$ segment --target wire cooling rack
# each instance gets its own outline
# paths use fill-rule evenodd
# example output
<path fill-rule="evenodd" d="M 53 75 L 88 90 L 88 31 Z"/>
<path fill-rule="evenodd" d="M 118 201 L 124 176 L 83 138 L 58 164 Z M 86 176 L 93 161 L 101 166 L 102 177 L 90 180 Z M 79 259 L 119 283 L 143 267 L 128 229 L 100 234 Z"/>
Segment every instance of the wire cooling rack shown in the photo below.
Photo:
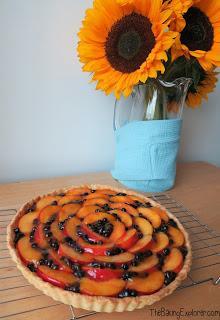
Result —
<path fill-rule="evenodd" d="M 91 316 L 95 316 L 96 312 L 86 312 L 81 310 L 77 310 L 72 307 L 65 306 L 54 301 L 45 296 L 40 292 L 32 287 L 22 276 L 17 270 L 16 267 L 10 259 L 6 244 L 6 228 L 11 219 L 16 212 L 15 208 L 10 210 L 0 210 L 0 301 L 0 318 L 12 320 L 22 319 L 37 319 L 41 310 L 44 311 L 44 319 L 52 319 L 45 315 L 52 313 L 55 317 L 59 309 L 59 318 L 62 311 L 62 319 L 67 320 L 75 320 Z M 206 282 L 210 282 L 210 285 L 220 285 L 220 234 L 209 228 L 209 226 L 203 223 L 193 214 L 182 205 L 174 200 L 169 196 L 165 194 L 150 195 L 150 197 L 165 207 L 179 219 L 189 234 L 193 252 L 193 262 L 191 271 L 187 278 L 178 289 L 179 290 L 197 285 Z M 19 293 L 19 296 L 16 296 L 16 289 Z M 19 308 L 15 307 L 19 304 Z M 13 305 L 15 309 L 12 311 Z"/>

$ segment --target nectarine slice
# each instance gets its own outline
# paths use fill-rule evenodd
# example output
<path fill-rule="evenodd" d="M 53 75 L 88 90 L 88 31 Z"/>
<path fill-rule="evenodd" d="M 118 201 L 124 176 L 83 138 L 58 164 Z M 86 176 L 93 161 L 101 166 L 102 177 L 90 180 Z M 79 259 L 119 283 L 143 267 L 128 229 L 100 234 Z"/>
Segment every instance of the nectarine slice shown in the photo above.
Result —
<path fill-rule="evenodd" d="M 159 262 L 159 260 L 157 256 L 155 255 L 151 255 L 153 256 L 148 257 L 137 266 L 131 266 L 129 269 L 129 271 L 140 273 L 143 272 L 147 272 L 149 273 L 155 271 L 156 268 Z"/>
<path fill-rule="evenodd" d="M 111 202 L 116 203 L 121 203 L 132 204 L 135 202 L 128 196 L 121 196 L 117 195 L 112 197 L 111 198 Z"/>
<path fill-rule="evenodd" d="M 59 196 L 54 196 L 48 195 L 50 196 L 46 196 L 42 198 L 37 202 L 36 206 L 38 210 L 44 209 L 43 208 L 48 206 L 59 201 L 61 197 Z"/>
<path fill-rule="evenodd" d="M 66 221 L 64 229 L 64 234 L 70 237 L 75 240 L 76 239 L 78 238 L 77 231 L 77 225 L 78 227 L 81 223 L 81 222 L 78 218 L 74 217 Z"/>
<path fill-rule="evenodd" d="M 82 187 L 80 188 L 74 188 L 67 191 L 67 195 L 79 195 L 77 196 L 88 194 L 92 191 L 87 187 Z"/>
<path fill-rule="evenodd" d="M 122 276 L 123 272 L 123 271 L 119 269 L 115 269 L 115 270 L 107 268 L 103 269 L 90 267 L 91 266 L 85 266 L 87 267 L 83 267 L 83 269 L 87 274 L 88 277 L 94 279 L 98 280 L 99 281 L 104 281 L 112 279 L 120 278 Z"/>
<path fill-rule="evenodd" d="M 155 271 L 151 273 L 145 278 L 134 277 L 132 280 L 127 282 L 127 288 L 130 289 L 135 290 L 142 294 L 152 294 L 156 292 L 161 289 L 164 283 L 164 276 L 163 272 L 159 271 Z"/>
<path fill-rule="evenodd" d="M 174 227 L 170 226 L 169 225 L 168 232 L 169 235 L 173 241 L 172 247 L 179 247 L 183 245 L 185 240 L 184 237 L 183 233 L 178 229 Z"/>
<path fill-rule="evenodd" d="M 115 209 L 108 212 L 114 215 L 115 214 L 116 214 L 125 226 L 129 228 L 130 227 L 132 226 L 132 219 L 130 215 L 126 212 L 123 211 L 119 209 Z"/>
<path fill-rule="evenodd" d="M 112 243 L 108 243 L 100 245 L 96 244 L 90 244 L 82 239 L 80 237 L 78 240 L 78 244 L 83 248 L 85 252 L 90 253 L 94 255 L 105 255 L 107 250 L 113 248 L 114 244 Z"/>
<path fill-rule="evenodd" d="M 152 235 L 153 233 L 153 228 L 150 222 L 147 220 L 143 218 L 139 217 L 135 217 L 134 220 L 134 224 L 138 226 L 139 229 L 143 235 Z"/>
<path fill-rule="evenodd" d="M 150 235 L 145 235 L 145 236 L 136 242 L 136 244 L 127 250 L 131 253 L 134 253 L 146 251 L 146 250 L 151 248 L 152 242 L 152 236 Z"/>
<path fill-rule="evenodd" d="M 45 249 L 49 247 L 48 241 L 47 240 L 45 236 L 45 234 L 43 228 L 44 228 L 43 224 L 39 224 L 37 227 L 37 231 L 36 229 L 34 236 L 35 241 L 38 245 L 40 248 Z"/>
<path fill-rule="evenodd" d="M 131 229 L 127 231 L 123 237 L 116 242 L 116 246 L 125 249 L 129 249 L 131 247 L 139 240 L 137 232 L 135 229 Z"/>
<path fill-rule="evenodd" d="M 86 264 L 92 262 L 94 259 L 93 255 L 92 255 L 88 253 L 77 253 L 75 250 L 68 246 L 64 244 L 60 244 L 58 252 L 58 255 L 61 257 L 66 257 L 70 258 L 71 261 L 82 264 Z"/>
<path fill-rule="evenodd" d="M 67 219 L 69 216 L 74 215 L 78 212 L 81 207 L 81 205 L 79 204 L 67 204 L 63 206 L 59 213 L 59 221 L 63 221 Z"/>
<path fill-rule="evenodd" d="M 154 241 L 151 247 L 152 252 L 157 253 L 159 253 L 163 251 L 169 244 L 169 240 L 168 236 L 164 233 L 162 232 L 160 232 L 155 234 L 155 243 Z"/>
<path fill-rule="evenodd" d="M 161 224 L 161 219 L 159 215 L 154 211 L 150 208 L 139 207 L 138 209 L 137 209 L 139 213 L 140 213 L 146 218 L 150 221 L 154 228 L 158 228 Z"/>
<path fill-rule="evenodd" d="M 28 213 L 21 217 L 18 223 L 18 226 L 21 232 L 25 234 L 30 233 L 32 231 L 33 225 L 33 221 L 38 217 L 39 213 L 38 211 L 36 211 Z"/>
<path fill-rule="evenodd" d="M 84 218 L 84 223 L 87 224 L 91 224 L 99 220 L 107 219 L 109 221 L 114 221 L 115 219 L 115 217 L 111 215 L 104 212 L 98 212 L 96 213 L 92 213 L 88 215 Z"/>
<path fill-rule="evenodd" d="M 107 200 L 109 200 L 109 196 L 106 194 L 102 193 L 102 190 L 101 192 L 97 191 L 97 192 L 89 194 L 90 195 L 85 196 L 85 198 L 86 200 L 93 199 L 101 198 Z"/>
<path fill-rule="evenodd" d="M 101 207 L 107 204 L 109 204 L 108 200 L 107 200 L 103 198 L 96 198 L 94 199 L 89 199 L 84 202 L 84 206 L 88 206 L 95 205 L 101 206 Z"/>
<path fill-rule="evenodd" d="M 131 206 L 127 204 L 118 202 L 119 203 L 110 203 L 110 205 L 109 205 L 111 209 L 119 209 L 125 212 L 126 212 L 132 216 L 138 216 L 139 214 L 137 210 Z"/>
<path fill-rule="evenodd" d="M 63 205 L 71 203 L 75 201 L 80 201 L 82 200 L 80 196 L 68 195 L 65 196 L 60 198 L 59 202 L 58 200 L 58 205 L 63 206 Z"/>
<path fill-rule="evenodd" d="M 58 214 L 61 209 L 61 207 L 59 206 L 53 205 L 55 206 L 48 206 L 44 208 L 40 211 L 39 218 L 41 223 L 46 223 L 52 219 L 52 218 Z"/>
<path fill-rule="evenodd" d="M 78 211 L 76 215 L 77 215 L 78 218 L 82 218 L 82 219 L 86 217 L 88 215 L 92 213 L 96 213 L 102 211 L 102 210 L 99 206 L 93 205 L 89 206 L 84 206 Z"/>
<path fill-rule="evenodd" d="M 96 256 L 95 259 L 96 261 L 110 263 L 115 263 L 116 265 L 120 265 L 122 264 L 131 262 L 134 258 L 134 255 L 128 252 L 126 252 L 113 256 Z"/>
<path fill-rule="evenodd" d="M 169 220 L 169 218 L 165 210 L 164 210 L 159 207 L 152 207 L 151 210 L 155 212 L 159 215 L 161 219 L 167 223 Z"/>
<path fill-rule="evenodd" d="M 56 219 L 51 225 L 50 230 L 55 238 L 60 242 L 63 241 L 63 240 L 65 236 L 63 232 L 59 229 L 58 222 Z"/>
<path fill-rule="evenodd" d="M 80 282 L 80 289 L 82 293 L 93 296 L 106 296 L 113 297 L 117 295 L 120 291 L 122 291 L 125 286 L 125 282 L 123 280 L 119 279 L 113 279 L 105 281 L 98 282 L 94 280 L 87 278 L 83 278 Z"/>
<path fill-rule="evenodd" d="M 48 252 L 51 259 L 59 266 L 59 270 L 61 270 L 67 272 L 72 273 L 72 269 L 66 265 L 64 263 L 60 258 L 58 254 L 54 250 L 50 249 L 49 248 Z"/>
<path fill-rule="evenodd" d="M 109 238 L 110 241 L 114 243 L 119 239 L 124 236 L 125 232 L 125 228 L 124 224 L 118 221 L 113 221 L 111 222 L 113 226 L 113 230 Z"/>
<path fill-rule="evenodd" d="M 162 268 L 163 272 L 170 271 L 176 272 L 177 273 L 182 269 L 183 263 L 183 258 L 182 254 L 179 249 L 175 248 L 173 248 L 168 256 L 165 258 L 163 267 Z"/>
<path fill-rule="evenodd" d="M 52 284 L 59 287 L 64 288 L 69 285 L 73 284 L 78 281 L 77 280 L 75 276 L 73 274 L 58 270 L 53 270 L 46 266 L 45 266 L 41 265 L 43 266 L 38 266 L 37 271 L 38 276 L 42 278 L 43 280 Z"/>
<path fill-rule="evenodd" d="M 41 252 L 38 250 L 31 247 L 31 244 L 28 236 L 25 236 L 18 241 L 17 245 L 17 249 L 21 258 L 25 263 L 29 263 L 31 262 L 36 263 L 41 257 Z"/>

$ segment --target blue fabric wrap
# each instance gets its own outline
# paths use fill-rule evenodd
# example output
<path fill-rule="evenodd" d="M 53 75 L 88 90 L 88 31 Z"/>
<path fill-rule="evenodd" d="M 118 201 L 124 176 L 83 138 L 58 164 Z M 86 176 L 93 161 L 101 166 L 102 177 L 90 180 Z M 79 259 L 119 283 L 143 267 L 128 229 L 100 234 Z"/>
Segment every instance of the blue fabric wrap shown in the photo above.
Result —
<path fill-rule="evenodd" d="M 130 188 L 145 192 L 162 192 L 171 189 L 175 183 L 176 171 L 176 161 L 179 148 L 180 134 L 183 120 L 177 119 L 172 120 L 144 121 L 139 121 L 131 122 L 118 129 L 115 131 L 116 141 L 116 149 L 115 168 L 111 172 L 113 177 L 118 180 L 124 185 Z"/>

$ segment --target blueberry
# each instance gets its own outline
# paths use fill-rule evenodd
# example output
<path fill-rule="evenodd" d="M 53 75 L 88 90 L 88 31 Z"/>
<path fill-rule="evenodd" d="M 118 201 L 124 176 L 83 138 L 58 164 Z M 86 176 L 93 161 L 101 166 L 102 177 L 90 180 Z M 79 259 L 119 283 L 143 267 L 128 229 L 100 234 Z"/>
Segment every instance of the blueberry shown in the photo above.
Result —
<path fill-rule="evenodd" d="M 186 257 L 188 253 L 188 249 L 184 246 L 180 247 L 179 249 L 181 252 L 184 258 Z"/>
<path fill-rule="evenodd" d="M 176 277 L 176 273 L 172 271 L 167 271 L 166 273 L 165 271 L 165 275 L 164 273 L 165 277 L 164 284 L 167 286 L 168 285 L 175 280 Z"/>
<path fill-rule="evenodd" d="M 20 233 L 20 229 L 17 227 L 18 228 L 14 228 L 14 233 Z"/>
<path fill-rule="evenodd" d="M 127 264 L 122 264 L 121 267 L 121 269 L 126 270 L 130 269 L 129 268 L 129 265 Z"/>
<path fill-rule="evenodd" d="M 36 268 L 34 264 L 32 263 L 27 265 L 28 269 L 32 272 L 36 272 Z"/>
<path fill-rule="evenodd" d="M 169 248 L 165 248 L 162 253 L 164 256 L 168 256 L 170 253 L 170 249 Z"/>
<path fill-rule="evenodd" d="M 58 270 L 59 268 L 60 267 L 56 264 L 52 263 L 51 267 L 50 268 L 54 270 Z"/>
<path fill-rule="evenodd" d="M 65 287 L 65 290 L 77 293 L 81 292 L 80 291 L 80 284 L 78 283 L 76 283 L 70 286 Z"/>
<path fill-rule="evenodd" d="M 106 255 L 108 256 L 112 256 L 117 255 L 124 252 L 125 250 L 121 248 L 116 247 L 114 248 L 113 248 L 109 250 L 106 251 Z"/>
<path fill-rule="evenodd" d="M 170 224 L 168 225 L 174 226 L 172 227 L 178 228 L 177 223 L 172 219 L 170 219 L 168 223 Z"/>
<path fill-rule="evenodd" d="M 74 274 L 76 277 L 81 278 L 85 276 L 85 272 L 81 270 L 77 270 L 79 271 L 75 271 Z"/>
<path fill-rule="evenodd" d="M 39 246 L 35 243 L 32 243 L 31 246 L 33 248 L 37 248 Z"/>
<path fill-rule="evenodd" d="M 45 260 L 46 265 L 49 267 L 51 267 L 53 264 L 53 260 L 49 259 L 47 260 Z"/>
<path fill-rule="evenodd" d="M 91 190 L 91 193 L 95 193 L 97 191 L 95 190 Z"/>
<path fill-rule="evenodd" d="M 137 273 L 135 272 L 128 272 L 130 271 L 127 272 L 122 275 L 122 279 L 126 281 L 130 279 L 131 279 L 137 275 Z"/>
<path fill-rule="evenodd" d="M 45 259 L 40 259 L 39 262 L 40 265 L 46 265 L 46 261 L 48 260 Z"/>
<path fill-rule="evenodd" d="M 59 203 L 57 201 L 53 201 L 51 204 L 53 206 L 55 206 Z"/>
<path fill-rule="evenodd" d="M 121 211 L 126 212 L 127 212 L 126 208 L 122 208 Z"/>
<path fill-rule="evenodd" d="M 45 237 L 48 238 L 52 237 L 53 233 L 52 235 L 52 232 L 45 232 Z"/>
<path fill-rule="evenodd" d="M 171 246 L 174 242 L 172 239 L 169 239 L 169 243 Z"/>
<path fill-rule="evenodd" d="M 104 266 L 105 268 L 116 269 L 116 265 L 113 263 L 105 263 Z"/>
<path fill-rule="evenodd" d="M 118 294 L 119 299 L 120 298 L 133 297 L 135 297 L 137 296 L 137 292 L 136 290 L 126 289 L 122 291 Z"/>
<path fill-rule="evenodd" d="M 127 196 L 127 194 L 125 193 L 120 193 L 122 192 L 118 193 L 117 192 L 116 196 Z"/>
<path fill-rule="evenodd" d="M 102 264 L 98 262 L 93 262 L 88 265 L 95 268 L 102 268 Z"/>

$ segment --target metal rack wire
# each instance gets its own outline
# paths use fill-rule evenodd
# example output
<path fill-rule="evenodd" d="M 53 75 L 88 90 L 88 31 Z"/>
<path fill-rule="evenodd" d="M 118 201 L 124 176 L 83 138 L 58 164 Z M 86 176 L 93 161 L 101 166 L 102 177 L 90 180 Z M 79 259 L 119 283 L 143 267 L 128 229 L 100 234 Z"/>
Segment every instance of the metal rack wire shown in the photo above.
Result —
<path fill-rule="evenodd" d="M 179 290 L 197 285 L 206 282 L 210 282 L 211 285 L 220 285 L 220 234 L 215 231 L 210 229 L 208 225 L 204 224 L 193 214 L 181 204 L 172 199 L 171 197 L 165 194 L 150 195 L 150 197 L 167 208 L 171 212 L 179 219 L 189 233 L 193 252 L 193 262 L 191 271 L 187 278 L 178 289 Z M 6 236 L 6 227 L 12 217 L 16 212 L 15 208 L 10 210 L 0 210 L 0 237 L 1 241 L 0 254 L 0 271 L 11 266 L 4 262 L 9 260 L 9 255 L 7 252 L 5 234 Z M 89 312 L 85 313 L 79 312 L 70 305 L 70 318 L 66 318 L 69 320 L 75 320 L 91 316 L 95 316 L 96 312 Z M 1 277 L 0 279 L 10 279 L 22 277 L 21 275 L 14 275 L 9 273 L 5 277 Z M 17 283 L 16 288 L 28 287 L 30 284 L 21 284 Z M 53 307 L 59 304 L 54 303 Z M 0 289 L 1 291 L 6 289 Z M 32 296 L 37 297 L 38 295 Z"/>

